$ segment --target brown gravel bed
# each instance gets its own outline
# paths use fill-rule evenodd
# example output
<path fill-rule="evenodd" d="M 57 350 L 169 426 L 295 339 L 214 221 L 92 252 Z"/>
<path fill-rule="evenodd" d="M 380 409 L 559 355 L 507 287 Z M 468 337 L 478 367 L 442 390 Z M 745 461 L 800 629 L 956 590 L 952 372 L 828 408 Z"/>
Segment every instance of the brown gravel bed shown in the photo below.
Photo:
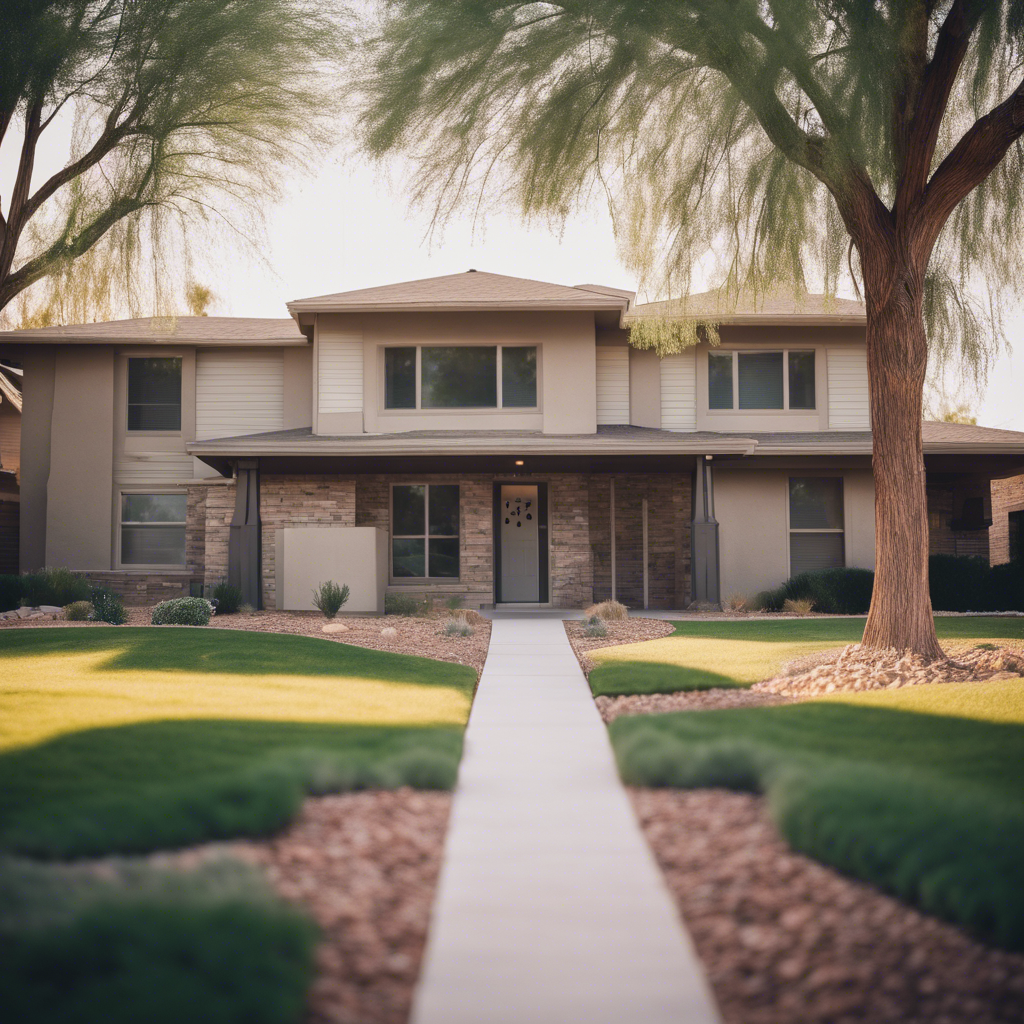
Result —
<path fill-rule="evenodd" d="M 471 666 L 480 674 L 486 657 L 491 629 L 491 621 L 471 612 L 473 635 L 469 637 L 443 635 L 442 629 L 447 618 L 417 618 L 396 616 L 376 617 L 339 617 L 332 621 L 348 627 L 344 633 L 327 633 L 322 630 L 327 621 L 319 612 L 283 612 L 262 611 L 212 617 L 208 627 L 312 636 L 374 649 L 421 656 Z M 46 619 L 0 620 L 0 628 L 94 627 L 102 623 Z M 151 608 L 132 607 L 127 609 L 130 626 L 150 625 Z M 383 629 L 395 629 L 395 636 L 381 635 Z"/>
<path fill-rule="evenodd" d="M 632 789 L 635 810 L 697 948 L 727 1024 L 1008 1024 L 1024 1020 L 1024 956 L 987 948 L 954 927 L 920 913 L 870 887 L 791 851 L 768 818 L 762 797 L 718 790 L 687 791 Z"/>
<path fill-rule="evenodd" d="M 614 696 L 596 696 L 595 703 L 606 724 L 623 715 L 654 714 L 682 711 L 713 710 L 727 708 L 760 707 L 791 703 L 794 699 L 780 695 L 763 693 L 754 693 L 744 688 L 716 688 L 707 690 L 683 691 L 673 693 Z"/>
<path fill-rule="evenodd" d="M 322 930 L 316 958 L 317 974 L 309 995 L 305 1024 L 406 1024 L 419 974 L 451 803 L 451 794 L 400 789 L 392 791 L 371 791 L 307 799 L 300 814 L 288 829 L 268 841 L 209 844 L 182 852 L 154 854 L 151 863 L 186 868 L 229 855 L 262 868 L 277 894 L 306 908 Z"/>
<path fill-rule="evenodd" d="M 589 637 L 584 634 L 584 623 L 576 620 L 565 620 L 563 624 L 571 646 L 579 661 L 584 672 L 588 674 L 594 665 L 587 656 L 587 652 L 601 648 L 641 642 L 667 636 L 674 632 L 674 625 L 666 620 L 637 617 L 624 620 L 606 622 L 607 635 L 603 637 Z"/>

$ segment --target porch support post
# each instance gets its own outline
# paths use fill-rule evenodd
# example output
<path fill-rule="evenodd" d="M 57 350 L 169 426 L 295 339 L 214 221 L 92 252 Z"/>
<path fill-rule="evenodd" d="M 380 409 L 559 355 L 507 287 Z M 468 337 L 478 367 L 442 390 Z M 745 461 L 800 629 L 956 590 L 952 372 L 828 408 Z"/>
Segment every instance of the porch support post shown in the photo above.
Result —
<path fill-rule="evenodd" d="M 261 566 L 261 526 L 259 508 L 259 460 L 240 460 L 237 467 L 236 504 L 229 531 L 228 564 L 228 582 L 241 590 L 242 602 L 258 609 L 262 607 Z"/>
<path fill-rule="evenodd" d="M 692 599 L 696 602 L 704 602 L 717 605 L 721 603 L 719 561 L 718 524 L 714 512 L 714 489 L 713 472 L 710 455 L 698 459 L 695 477 L 694 500 L 694 517 L 691 524 L 692 554 Z"/>

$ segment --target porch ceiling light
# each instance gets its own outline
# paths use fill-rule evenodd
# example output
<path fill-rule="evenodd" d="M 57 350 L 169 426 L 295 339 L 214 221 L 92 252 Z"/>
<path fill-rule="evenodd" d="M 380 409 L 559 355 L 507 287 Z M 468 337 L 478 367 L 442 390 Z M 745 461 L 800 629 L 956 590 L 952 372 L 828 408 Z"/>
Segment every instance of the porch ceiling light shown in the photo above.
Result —
<path fill-rule="evenodd" d="M 515 465 L 520 467 L 524 465 L 524 460 L 520 459 L 516 459 L 514 463 Z"/>

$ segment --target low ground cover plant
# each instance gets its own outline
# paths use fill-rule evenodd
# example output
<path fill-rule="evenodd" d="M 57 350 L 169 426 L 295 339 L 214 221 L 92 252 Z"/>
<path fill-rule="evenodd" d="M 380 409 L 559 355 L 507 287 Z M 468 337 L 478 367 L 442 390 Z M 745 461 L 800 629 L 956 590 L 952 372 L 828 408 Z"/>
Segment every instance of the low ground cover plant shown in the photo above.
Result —
<path fill-rule="evenodd" d="M 777 674 L 785 662 L 821 651 L 861 641 L 865 622 L 864 618 L 808 619 L 714 620 L 693 620 L 674 623 L 675 632 L 667 637 L 636 643 L 602 648 L 588 653 L 595 665 L 588 675 L 593 694 L 610 696 L 746 686 Z M 939 617 L 935 620 L 940 643 L 1024 641 L 1024 618 L 978 616 L 961 618 Z"/>
<path fill-rule="evenodd" d="M 94 613 L 94 608 L 91 602 L 86 600 L 71 603 L 63 607 L 63 615 L 66 620 L 71 621 L 85 621 L 91 619 Z"/>
<path fill-rule="evenodd" d="M 773 819 L 794 848 L 884 889 L 934 915 L 963 926 L 987 942 L 1017 950 L 1024 949 L 1024 796 L 1018 766 L 1024 762 L 1024 724 L 972 720 L 941 713 L 917 713 L 884 705 L 884 696 L 871 694 L 875 700 L 861 704 L 854 697 L 782 707 L 624 717 L 612 722 L 610 731 L 623 779 L 634 786 L 721 787 L 765 793 Z M 941 685 L 916 689 L 931 690 L 932 711 L 940 709 L 951 688 Z M 1019 682 L 1016 708 L 1021 719 Z"/>
<path fill-rule="evenodd" d="M 212 613 L 212 607 L 209 601 L 202 598 L 192 597 L 182 597 L 165 601 L 158 604 L 152 610 L 151 623 L 157 625 L 205 626 L 209 623 Z"/>
<path fill-rule="evenodd" d="M 332 581 L 321 582 L 317 589 L 313 591 L 313 602 L 316 608 L 328 619 L 334 618 L 350 597 L 350 587 L 346 584 L 339 585 Z"/>
<path fill-rule="evenodd" d="M 10 630 L 0 633 L 0 804 L 0 851 L 42 858 L 61 859 L 172 848 L 215 839 L 273 834 L 294 818 L 306 794 L 403 786 L 443 789 L 453 786 L 477 673 L 469 667 L 305 637 L 221 630 L 195 631 L 127 627 L 115 630 Z M 55 678 L 61 682 L 59 699 L 52 691 Z"/>
<path fill-rule="evenodd" d="M 217 615 L 223 615 L 234 614 L 238 612 L 242 603 L 242 593 L 240 588 L 225 582 L 220 582 L 213 590 L 212 597 L 216 603 L 216 609 Z"/>
<path fill-rule="evenodd" d="M 113 625 L 122 625 L 128 622 L 128 615 L 122 598 L 112 590 L 104 587 L 93 587 L 90 592 L 89 600 L 93 607 L 93 619 Z"/>

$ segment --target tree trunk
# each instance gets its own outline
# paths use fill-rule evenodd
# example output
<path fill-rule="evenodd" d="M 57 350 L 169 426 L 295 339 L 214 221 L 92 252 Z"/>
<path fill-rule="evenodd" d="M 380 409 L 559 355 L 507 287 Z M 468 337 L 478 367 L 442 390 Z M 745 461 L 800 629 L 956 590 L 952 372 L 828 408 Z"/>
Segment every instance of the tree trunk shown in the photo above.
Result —
<path fill-rule="evenodd" d="M 930 662 L 945 657 L 937 641 L 930 598 L 928 571 L 929 537 L 922 439 L 922 402 L 927 363 L 927 343 L 922 314 L 923 276 L 907 263 L 901 266 L 887 252 L 888 259 L 875 261 L 862 251 L 867 304 L 867 340 L 875 496 L 875 584 L 863 640 L 866 647 L 914 652 Z"/>

